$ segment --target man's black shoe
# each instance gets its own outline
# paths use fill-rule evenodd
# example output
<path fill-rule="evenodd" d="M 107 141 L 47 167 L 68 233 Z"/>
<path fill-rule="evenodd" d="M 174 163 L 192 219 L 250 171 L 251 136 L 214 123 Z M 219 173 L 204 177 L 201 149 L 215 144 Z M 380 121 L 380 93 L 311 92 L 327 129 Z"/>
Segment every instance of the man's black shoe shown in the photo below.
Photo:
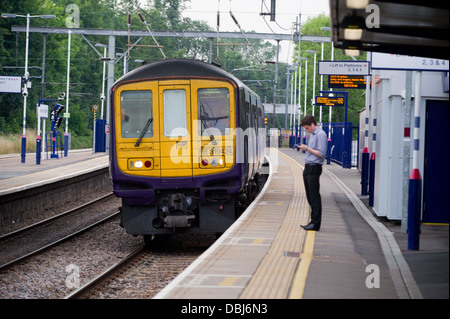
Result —
<path fill-rule="evenodd" d="M 315 231 L 319 231 L 320 227 L 316 227 L 313 223 L 309 223 L 308 225 L 301 226 L 302 228 L 308 231 L 312 230 Z"/>

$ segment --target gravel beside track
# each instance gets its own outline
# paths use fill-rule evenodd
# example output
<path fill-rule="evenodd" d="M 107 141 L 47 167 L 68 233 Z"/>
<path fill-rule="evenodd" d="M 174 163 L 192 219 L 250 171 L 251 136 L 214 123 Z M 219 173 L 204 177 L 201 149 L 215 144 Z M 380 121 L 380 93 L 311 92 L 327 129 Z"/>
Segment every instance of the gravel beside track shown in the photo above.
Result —
<path fill-rule="evenodd" d="M 0 273 L 0 298 L 36 298 L 40 299 L 51 298 L 61 298 L 68 294 L 74 289 L 78 278 L 80 285 L 82 285 L 138 247 L 143 241 L 141 237 L 132 237 L 119 227 L 119 217 L 112 221 L 102 225 L 43 253 L 28 259 Z"/>

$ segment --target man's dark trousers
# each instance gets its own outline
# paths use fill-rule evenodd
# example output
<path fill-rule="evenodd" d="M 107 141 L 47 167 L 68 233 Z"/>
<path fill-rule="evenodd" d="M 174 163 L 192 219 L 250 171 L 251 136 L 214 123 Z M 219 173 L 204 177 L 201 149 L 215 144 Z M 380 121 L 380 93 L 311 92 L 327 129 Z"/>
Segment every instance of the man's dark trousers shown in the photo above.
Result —
<path fill-rule="evenodd" d="M 320 185 L 319 181 L 322 173 L 322 165 L 318 164 L 305 164 L 305 168 L 303 174 L 304 183 L 308 202 L 311 207 L 311 222 L 316 228 L 320 228 L 322 215 L 322 208 L 320 190 Z"/>

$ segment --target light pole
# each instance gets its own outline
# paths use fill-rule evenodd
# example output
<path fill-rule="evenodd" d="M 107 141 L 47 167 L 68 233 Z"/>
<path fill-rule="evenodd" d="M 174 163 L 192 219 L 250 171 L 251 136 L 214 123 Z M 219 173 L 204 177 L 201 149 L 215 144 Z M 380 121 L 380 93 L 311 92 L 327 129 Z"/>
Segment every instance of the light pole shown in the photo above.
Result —
<path fill-rule="evenodd" d="M 299 60 L 298 64 L 299 68 L 299 75 L 298 90 L 299 94 L 298 99 L 298 110 L 299 114 L 298 115 L 298 125 L 296 125 L 297 130 L 295 144 L 296 144 L 300 143 L 301 133 L 301 128 L 299 127 L 301 120 L 301 93 L 302 73 L 301 68 L 303 63 L 300 61 L 305 61 L 305 111 L 303 115 L 306 115 L 306 102 L 307 72 L 307 63 L 308 59 L 303 57 L 300 57 L 300 54 L 298 58 Z M 299 139 L 297 142 L 297 138 Z"/>
<path fill-rule="evenodd" d="M 68 49 L 67 68 L 67 72 L 66 95 L 67 93 L 66 100 L 66 107 L 64 117 L 65 115 L 65 124 L 64 145 L 64 156 L 66 157 L 68 156 L 69 144 L 68 122 L 69 115 L 70 115 L 69 111 L 69 107 L 70 77 L 70 70 L 71 48 L 71 30 L 69 30 L 68 33 Z"/>
<path fill-rule="evenodd" d="M 315 114 L 315 94 L 316 76 L 316 61 L 317 51 L 313 50 L 306 50 L 306 53 L 310 53 L 314 54 L 314 61 L 313 86 L 313 92 L 311 101 L 312 105 L 312 116 L 316 115 Z"/>
<path fill-rule="evenodd" d="M 124 63 L 123 68 L 123 74 L 125 75 L 128 71 L 128 60 L 126 54 L 126 52 L 122 53 L 116 53 L 116 57 L 117 56 L 121 57 L 119 59 L 119 61 L 122 57 L 124 61 L 122 62 Z"/>
<path fill-rule="evenodd" d="M 104 110 L 105 90 L 105 74 L 106 70 L 107 48 L 109 46 L 102 44 L 98 43 L 94 45 L 97 47 L 101 47 L 104 48 L 103 64 L 102 86 L 102 92 L 100 97 L 101 101 L 101 112 L 100 119 L 103 119 Z"/>
<path fill-rule="evenodd" d="M 23 131 L 21 149 L 21 163 L 25 163 L 26 151 L 26 108 L 28 92 L 28 80 L 29 76 L 28 71 L 28 59 L 29 37 L 29 28 L 30 18 L 37 17 L 47 19 L 51 19 L 55 18 L 55 15 L 37 15 L 31 16 L 30 14 L 24 15 L 13 14 L 7 13 L 2 13 L 1 18 L 12 18 L 23 17 L 27 18 L 26 31 L 26 43 L 25 62 L 25 66 L 24 77 L 25 81 L 24 86 L 22 90 L 22 94 L 24 98 L 23 124 Z M 40 135 L 38 135 L 37 138 L 38 139 L 37 144 L 40 145 Z"/>
<path fill-rule="evenodd" d="M 330 165 L 331 161 L 331 147 L 332 141 L 331 137 L 332 125 L 332 108 L 330 105 L 329 110 L 328 130 L 328 140 L 327 157 L 326 155 L 327 161 L 327 165 Z M 331 45 L 331 61 L 334 61 L 334 46 L 332 42 Z M 324 31 L 331 31 L 331 28 L 329 27 L 321 27 L 321 30 Z M 331 91 L 333 91 L 333 89 L 328 89 Z"/>
<path fill-rule="evenodd" d="M 307 112 L 307 92 L 308 78 L 307 80 L 308 72 L 308 60 L 306 60 L 305 65 L 305 85 L 304 104 L 304 112 L 303 116 L 306 116 Z M 306 131 L 303 127 L 303 144 L 306 144 Z M 305 153 L 305 151 L 302 152 Z"/>
<path fill-rule="evenodd" d="M 291 74 L 294 74 L 290 72 L 292 71 L 296 71 L 296 69 L 292 68 L 289 67 L 289 64 L 287 68 L 286 79 L 286 93 L 285 112 L 285 129 L 286 131 L 288 126 L 287 124 L 288 120 L 289 102 L 289 83 Z M 292 83 L 291 85 L 291 93 L 292 91 Z M 290 132 L 291 131 L 291 127 L 289 127 Z M 292 145 L 288 146 L 291 147 L 291 146 Z M 291 99 L 292 101 L 292 96 Z"/>
<path fill-rule="evenodd" d="M 322 42 L 321 45 L 321 59 L 323 62 L 324 58 L 324 42 Z M 321 75 L 320 78 L 320 91 L 323 91 L 323 75 Z M 320 115 L 319 120 L 321 128 L 322 126 L 322 104 L 320 107 Z M 322 94 L 319 95 L 322 96 Z"/>

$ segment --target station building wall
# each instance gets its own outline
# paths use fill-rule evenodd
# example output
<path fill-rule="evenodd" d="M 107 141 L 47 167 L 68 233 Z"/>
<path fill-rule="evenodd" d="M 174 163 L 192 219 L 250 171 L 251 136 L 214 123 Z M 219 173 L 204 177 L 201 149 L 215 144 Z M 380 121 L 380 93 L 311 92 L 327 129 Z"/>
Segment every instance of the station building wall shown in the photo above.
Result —
<path fill-rule="evenodd" d="M 386 217 L 391 220 L 401 220 L 407 217 L 409 177 L 413 166 L 414 134 L 414 104 L 415 90 L 414 86 L 416 71 L 373 70 L 369 114 L 369 134 L 368 145 L 370 154 L 375 153 L 376 160 L 375 173 L 374 210 L 378 216 Z M 449 124 L 448 109 L 449 95 L 443 90 L 443 77 L 441 72 L 422 72 L 421 83 L 420 122 L 420 137 L 419 170 L 424 181 L 424 173 L 426 152 L 433 151 L 429 146 L 427 150 L 425 131 L 427 127 L 434 125 L 427 120 L 427 106 L 433 105 L 432 101 L 438 101 L 440 105 L 447 105 L 447 109 L 440 108 L 438 112 L 446 110 L 446 126 L 448 131 Z M 440 178 L 438 184 L 422 183 L 422 195 L 436 193 L 436 187 L 448 189 L 448 172 L 445 179 Z M 448 197 L 443 200 L 439 207 L 447 206 L 446 218 L 439 218 L 435 222 L 448 222 Z M 439 136 L 441 144 L 448 149 L 449 145 L 449 136 Z M 409 109 L 407 101 L 408 90 L 411 90 L 412 100 Z M 448 166 L 448 159 L 443 159 L 442 165 Z M 361 113 L 361 118 L 365 117 L 365 109 Z M 410 136 L 404 136 L 409 130 Z M 364 126 L 365 121 L 361 121 L 361 125 Z M 445 119 L 440 125 L 445 125 Z M 364 149 L 365 145 L 359 149 Z"/>

